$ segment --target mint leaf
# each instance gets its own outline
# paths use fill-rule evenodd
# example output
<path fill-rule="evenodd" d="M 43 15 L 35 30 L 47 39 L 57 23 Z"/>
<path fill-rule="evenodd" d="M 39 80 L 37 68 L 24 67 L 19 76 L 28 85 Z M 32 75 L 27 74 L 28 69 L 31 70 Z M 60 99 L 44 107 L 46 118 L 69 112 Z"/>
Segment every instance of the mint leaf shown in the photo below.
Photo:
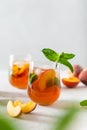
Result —
<path fill-rule="evenodd" d="M 33 82 L 37 79 L 38 76 L 36 75 L 37 74 L 31 73 L 29 79 L 31 84 Z"/>
<path fill-rule="evenodd" d="M 42 51 L 47 59 L 49 59 L 49 60 L 54 62 L 58 60 L 59 56 L 59 54 L 53 50 L 48 48 L 44 48 Z"/>
<path fill-rule="evenodd" d="M 71 64 L 68 60 L 73 58 L 75 55 L 71 53 L 65 53 L 63 52 L 60 54 L 51 49 L 47 48 L 43 48 L 45 49 L 42 49 L 42 51 L 46 58 L 50 60 L 51 61 L 56 62 L 55 66 L 57 69 L 57 63 L 60 63 L 68 67 L 71 71 L 72 72 L 73 72 L 73 68 Z"/>
<path fill-rule="evenodd" d="M 83 106 L 87 106 L 87 100 L 84 100 L 80 102 L 80 105 Z"/>
<path fill-rule="evenodd" d="M 66 53 L 62 52 L 60 56 L 61 57 L 62 57 L 68 60 L 69 59 L 71 59 L 75 57 L 75 54 L 70 53 Z"/>
<path fill-rule="evenodd" d="M 68 67 L 71 71 L 72 72 L 73 72 L 73 68 L 71 64 L 64 58 L 60 58 L 59 60 L 59 64 L 60 63 Z"/>

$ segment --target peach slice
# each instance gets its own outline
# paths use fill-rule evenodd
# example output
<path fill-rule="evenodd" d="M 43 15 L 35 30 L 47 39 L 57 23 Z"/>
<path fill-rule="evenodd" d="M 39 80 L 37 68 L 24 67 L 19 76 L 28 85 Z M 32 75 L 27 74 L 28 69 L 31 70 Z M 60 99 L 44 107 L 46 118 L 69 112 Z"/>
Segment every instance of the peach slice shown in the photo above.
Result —
<path fill-rule="evenodd" d="M 27 69 L 29 69 L 29 65 L 30 64 L 26 63 L 21 67 L 17 66 L 19 65 L 14 64 L 12 68 L 12 73 L 14 76 L 19 75 L 20 75 Z"/>
<path fill-rule="evenodd" d="M 71 76 L 73 77 L 66 78 L 62 78 L 62 81 L 64 85 L 70 88 L 76 87 L 80 81 L 77 77 Z"/>
<path fill-rule="evenodd" d="M 54 82 L 55 72 L 53 69 L 50 69 L 46 70 L 40 74 L 39 79 L 39 87 L 41 91 L 45 90 L 48 86 L 52 86 Z"/>
<path fill-rule="evenodd" d="M 29 68 L 29 64 L 27 63 L 26 63 L 22 66 L 24 67 L 21 67 L 18 73 L 18 74 L 22 74 L 25 70 Z"/>
<path fill-rule="evenodd" d="M 12 101 L 9 100 L 7 104 L 7 110 L 8 114 L 12 117 L 18 117 L 20 115 L 21 111 L 21 108 L 18 104 L 16 107 L 14 106 Z"/>
<path fill-rule="evenodd" d="M 16 107 L 16 106 L 20 106 L 21 107 L 22 106 L 22 102 L 18 100 L 15 100 L 13 105 Z"/>
<path fill-rule="evenodd" d="M 12 67 L 12 74 L 15 76 L 18 74 L 19 70 L 18 66 L 14 64 Z"/>
<path fill-rule="evenodd" d="M 31 101 L 28 102 L 23 104 L 22 103 L 21 110 L 22 108 L 22 113 L 29 113 L 35 109 L 37 104 L 35 102 Z"/>
<path fill-rule="evenodd" d="M 17 107 L 15 106 L 20 106 L 21 108 L 22 113 L 28 113 L 34 110 L 35 109 L 37 104 L 35 102 L 31 101 L 27 102 L 28 103 L 23 103 L 18 100 L 14 101 L 14 106 Z"/>

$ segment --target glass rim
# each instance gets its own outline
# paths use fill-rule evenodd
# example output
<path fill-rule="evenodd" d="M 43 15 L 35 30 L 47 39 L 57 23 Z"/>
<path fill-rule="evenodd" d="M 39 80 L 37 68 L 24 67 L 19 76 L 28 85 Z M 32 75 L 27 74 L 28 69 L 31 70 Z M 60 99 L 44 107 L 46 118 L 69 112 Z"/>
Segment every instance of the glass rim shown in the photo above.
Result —
<path fill-rule="evenodd" d="M 38 60 L 40 61 L 36 60 L 33 60 L 35 61 L 32 61 L 32 67 L 35 68 L 35 67 L 38 68 L 46 68 L 44 69 L 48 68 L 46 69 L 50 68 L 54 69 L 58 69 L 60 65 L 59 64 L 58 62 L 56 66 L 56 62 L 48 61 L 40 60 L 42 61 Z"/>

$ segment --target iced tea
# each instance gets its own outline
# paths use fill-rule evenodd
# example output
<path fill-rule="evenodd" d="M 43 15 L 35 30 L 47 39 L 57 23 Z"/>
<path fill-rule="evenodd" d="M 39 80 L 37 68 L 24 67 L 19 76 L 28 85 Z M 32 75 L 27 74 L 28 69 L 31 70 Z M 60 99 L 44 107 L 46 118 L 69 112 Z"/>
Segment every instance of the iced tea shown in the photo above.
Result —
<path fill-rule="evenodd" d="M 34 68 L 32 72 L 31 74 L 30 72 L 30 78 L 29 78 L 30 80 L 28 88 L 28 94 L 31 99 L 35 102 L 41 105 L 47 105 L 51 104 L 57 100 L 59 98 L 61 89 L 60 82 L 59 71 L 58 69 L 50 68 L 45 68 L 47 69 L 43 68 L 35 67 Z"/>
<path fill-rule="evenodd" d="M 17 88 L 22 89 L 27 89 L 29 77 L 30 64 L 31 60 L 30 62 L 31 58 L 30 60 L 30 55 L 25 55 L 27 56 L 23 55 L 12 55 L 10 56 L 9 71 L 9 81 L 11 85 Z"/>

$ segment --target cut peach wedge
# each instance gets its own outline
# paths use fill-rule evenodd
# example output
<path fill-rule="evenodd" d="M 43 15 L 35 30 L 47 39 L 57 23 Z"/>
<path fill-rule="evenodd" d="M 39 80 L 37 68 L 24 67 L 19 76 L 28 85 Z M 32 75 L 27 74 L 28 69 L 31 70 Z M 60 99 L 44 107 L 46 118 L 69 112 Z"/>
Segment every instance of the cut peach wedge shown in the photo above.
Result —
<path fill-rule="evenodd" d="M 18 74 L 19 70 L 18 66 L 14 64 L 12 67 L 12 74 L 15 76 Z"/>
<path fill-rule="evenodd" d="M 35 109 L 37 104 L 35 102 L 29 101 L 29 102 L 22 104 L 21 109 L 22 109 L 22 113 L 29 113 Z"/>
<path fill-rule="evenodd" d="M 26 103 L 20 102 L 22 101 L 17 100 L 13 102 L 9 100 L 7 104 L 7 111 L 9 115 L 9 116 L 13 117 L 17 117 L 22 113 L 29 113 L 35 109 L 37 104 L 35 102 L 31 101 L 30 101 Z"/>
<path fill-rule="evenodd" d="M 17 101 L 14 101 L 14 106 L 18 106 L 18 104 L 21 108 L 22 113 L 29 113 L 35 109 L 37 104 L 35 102 L 31 101 L 25 103 L 18 101 L 20 100 L 15 100 Z"/>
<path fill-rule="evenodd" d="M 29 69 L 29 65 L 30 64 L 26 63 L 22 66 L 24 67 L 21 67 L 18 74 L 20 75 L 21 74 L 27 69 Z"/>
<path fill-rule="evenodd" d="M 7 110 L 8 114 L 12 117 L 18 117 L 20 115 L 21 111 L 21 107 L 19 105 L 15 106 L 14 106 L 12 101 L 9 100 L 7 104 Z"/>
<path fill-rule="evenodd" d="M 29 65 L 30 64 L 26 63 L 21 67 L 17 66 L 19 65 L 14 64 L 12 68 L 12 73 L 14 76 L 21 75 L 23 73 L 25 73 L 23 72 L 27 69 L 29 69 Z"/>
<path fill-rule="evenodd" d="M 54 82 L 55 72 L 53 69 L 50 69 L 46 70 L 40 74 L 39 79 L 39 87 L 41 91 L 45 90 L 45 88 L 49 87 L 47 86 L 52 86 Z"/>
<path fill-rule="evenodd" d="M 20 100 L 15 100 L 13 104 L 15 107 L 18 106 L 20 106 L 21 107 L 23 103 L 24 102 L 18 101 Z"/>
<path fill-rule="evenodd" d="M 71 76 L 73 77 L 66 78 L 62 78 L 62 81 L 64 85 L 70 88 L 76 87 L 80 81 L 77 77 Z"/>

